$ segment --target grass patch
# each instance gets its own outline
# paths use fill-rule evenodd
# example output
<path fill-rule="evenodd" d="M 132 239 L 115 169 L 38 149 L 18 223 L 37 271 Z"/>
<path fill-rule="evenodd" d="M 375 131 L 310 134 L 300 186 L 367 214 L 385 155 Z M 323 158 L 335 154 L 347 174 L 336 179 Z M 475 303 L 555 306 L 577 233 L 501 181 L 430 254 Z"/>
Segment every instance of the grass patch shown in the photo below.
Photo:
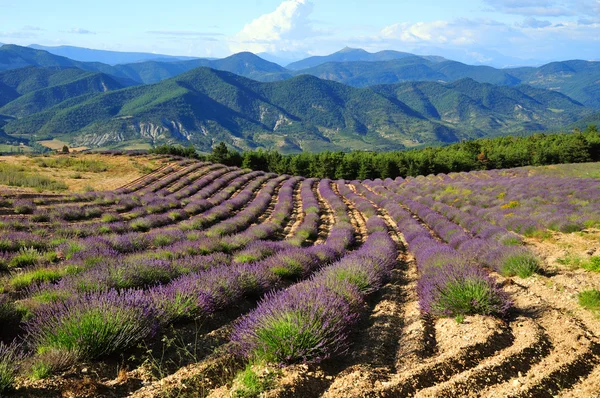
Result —
<path fill-rule="evenodd" d="M 564 257 L 560 258 L 556 260 L 559 264 L 568 266 L 572 268 L 582 268 L 589 271 L 596 272 L 600 272 L 600 256 L 593 256 L 588 259 L 584 259 L 581 257 L 569 254 Z"/>
<path fill-rule="evenodd" d="M 493 293 L 489 285 L 486 281 L 473 279 L 466 279 L 466 280 L 449 283 L 442 289 L 438 298 L 432 305 L 432 309 L 437 313 L 454 317 L 459 320 L 466 315 L 481 314 L 492 315 L 501 304 L 497 297 Z"/>
<path fill-rule="evenodd" d="M 9 283 L 14 289 L 19 290 L 23 289 L 35 284 L 46 282 L 54 282 L 59 280 L 62 276 L 62 272 L 57 270 L 49 269 L 38 269 L 35 270 L 16 275 L 10 279 Z"/>
<path fill-rule="evenodd" d="M 600 291 L 595 289 L 590 290 L 586 290 L 579 293 L 578 298 L 579 304 L 584 308 L 594 312 L 597 316 L 600 311 Z"/>
<path fill-rule="evenodd" d="M 67 185 L 63 182 L 54 180 L 50 178 L 28 172 L 23 168 L 18 166 L 2 163 L 0 163 L 0 184 L 16 187 L 23 187 L 34 188 L 39 190 L 62 191 L 68 189 Z"/>
<path fill-rule="evenodd" d="M 233 390 L 233 397 L 240 398 L 254 398 L 274 387 L 276 378 L 281 374 L 281 371 L 271 369 L 267 367 L 248 364 L 244 370 L 238 373 L 238 374 L 234 380 L 234 386 L 238 386 Z"/>
<path fill-rule="evenodd" d="M 54 157 L 43 157 L 35 158 L 35 162 L 39 167 L 46 168 L 50 168 L 67 169 L 78 172 L 85 172 L 100 173 L 109 170 L 109 165 L 99 160 L 87 159 L 79 157 L 63 156 L 56 156 Z"/>
<path fill-rule="evenodd" d="M 516 254 L 508 255 L 504 260 L 500 268 L 501 274 L 505 276 L 512 276 L 516 275 L 522 278 L 527 278 L 534 274 L 539 269 L 539 263 L 537 258 L 532 253 L 518 253 Z"/>

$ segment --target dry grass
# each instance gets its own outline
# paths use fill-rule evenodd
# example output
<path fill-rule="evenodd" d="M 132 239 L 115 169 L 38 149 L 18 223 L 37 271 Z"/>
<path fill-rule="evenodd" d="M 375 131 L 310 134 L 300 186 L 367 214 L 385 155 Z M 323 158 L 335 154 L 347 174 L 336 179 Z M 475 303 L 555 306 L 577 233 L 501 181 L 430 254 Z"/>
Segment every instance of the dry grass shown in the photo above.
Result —
<path fill-rule="evenodd" d="M 106 164 L 106 170 L 94 172 L 90 171 L 77 171 L 67 168 L 41 167 L 35 156 L 20 155 L 0 156 L 0 163 L 5 163 L 22 167 L 26 172 L 51 178 L 63 182 L 67 185 L 70 192 L 82 192 L 88 190 L 113 190 L 130 182 L 159 167 L 161 161 L 149 159 L 145 157 L 132 157 L 120 155 L 116 156 L 96 154 L 71 154 L 70 156 L 90 161 Z M 4 192 L 18 192 L 36 191 L 32 189 L 24 188 L 15 189 L 1 185 L 0 190 Z M 68 155 L 50 155 L 59 157 Z"/>
<path fill-rule="evenodd" d="M 53 150 L 62 150 L 63 146 L 66 145 L 69 147 L 70 151 L 75 152 L 82 151 L 90 148 L 84 146 L 78 147 L 71 147 L 67 142 L 56 139 L 51 139 L 53 140 L 49 140 L 39 141 L 38 143 L 43 146 L 44 146 Z"/>

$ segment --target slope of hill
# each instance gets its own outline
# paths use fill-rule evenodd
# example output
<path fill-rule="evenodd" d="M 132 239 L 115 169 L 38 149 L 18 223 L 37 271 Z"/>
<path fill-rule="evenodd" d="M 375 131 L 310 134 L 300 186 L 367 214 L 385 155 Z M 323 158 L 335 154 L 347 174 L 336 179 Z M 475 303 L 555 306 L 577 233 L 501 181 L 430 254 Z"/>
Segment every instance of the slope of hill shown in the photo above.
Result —
<path fill-rule="evenodd" d="M 33 44 L 27 47 L 39 50 L 43 50 L 55 55 L 66 57 L 76 61 L 87 62 L 98 62 L 110 65 L 133 63 L 147 61 L 160 61 L 165 62 L 180 61 L 196 59 L 195 57 L 173 56 L 160 54 L 137 52 L 127 52 L 100 50 L 71 46 L 45 46 Z"/>
<path fill-rule="evenodd" d="M 8 134 L 26 137 L 33 134 L 63 138 L 74 143 L 89 146 L 102 146 L 130 140 L 144 140 L 153 144 L 167 142 L 190 142 L 207 151 L 215 141 L 224 141 L 241 150 L 259 146 L 280 148 L 284 152 L 361 149 L 366 150 L 389 150 L 428 144 L 453 142 L 463 139 L 556 127 L 571 123 L 589 113 L 589 109 L 561 94 L 527 87 L 498 87 L 469 80 L 446 84 L 432 82 L 406 83 L 368 88 L 356 88 L 306 75 L 271 83 L 260 83 L 231 73 L 205 68 L 199 68 L 153 85 L 140 86 L 94 95 L 87 98 L 71 98 L 43 112 L 12 121 L 4 127 Z M 5 108 L 17 112 L 9 103 Z"/>
<path fill-rule="evenodd" d="M 589 106 L 596 108 L 600 108 L 600 62 L 596 61 L 570 60 L 571 61 L 555 62 L 536 68 L 522 68 L 508 69 L 507 72 L 518 78 L 523 82 L 534 86 L 559 91 Z"/>
<path fill-rule="evenodd" d="M 353 62 L 333 62 L 322 64 L 313 68 L 306 69 L 296 72 L 310 74 L 322 78 L 336 81 L 357 87 L 363 87 L 381 84 L 388 84 L 406 81 L 453 81 L 464 78 L 471 78 L 480 82 L 504 85 L 517 85 L 521 83 L 520 79 L 510 75 L 506 71 L 485 66 L 472 66 L 453 61 L 434 62 L 418 56 L 409 56 L 401 59 L 387 61 Z"/>
<path fill-rule="evenodd" d="M 360 61 L 365 62 L 386 61 L 400 59 L 415 56 L 413 54 L 402 52 L 386 50 L 375 53 L 370 53 L 362 49 L 356 49 L 347 47 L 337 52 L 326 56 L 313 56 L 287 65 L 288 69 L 296 71 L 309 68 L 315 67 L 322 64 L 333 62 L 355 62 Z M 429 58 L 433 61 L 440 61 L 444 59 L 441 57 L 425 57 L 422 58 Z"/>
<path fill-rule="evenodd" d="M 108 75 L 102 73 L 88 72 L 77 69 L 43 68 L 28 68 L 0 73 L 0 82 L 5 82 L 14 85 L 14 91 L 19 95 L 9 102 L 0 107 L 0 113 L 10 115 L 14 117 L 21 117 L 42 111 L 69 99 L 84 96 L 88 97 L 96 94 L 120 89 L 129 86 Z"/>
<path fill-rule="evenodd" d="M 75 61 L 71 59 L 51 54 L 49 52 L 15 45 L 5 45 L 0 48 L 0 71 L 11 70 L 34 66 L 39 67 L 51 67 L 76 68 L 88 71 L 99 72 L 109 74 L 119 78 L 129 79 L 129 77 L 113 67 L 102 63 L 92 63 Z"/>

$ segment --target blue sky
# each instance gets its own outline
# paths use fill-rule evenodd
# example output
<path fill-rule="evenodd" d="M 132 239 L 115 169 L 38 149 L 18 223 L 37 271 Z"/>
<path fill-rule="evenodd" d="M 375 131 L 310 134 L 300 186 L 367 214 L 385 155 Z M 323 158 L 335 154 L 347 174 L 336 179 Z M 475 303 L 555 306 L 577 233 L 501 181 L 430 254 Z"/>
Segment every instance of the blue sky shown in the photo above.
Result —
<path fill-rule="evenodd" d="M 151 52 L 178 55 L 223 57 L 239 51 L 267 52 L 286 58 L 297 58 L 305 54 L 320 55 L 331 53 L 345 46 L 360 47 L 372 51 L 387 49 L 445 56 L 471 63 L 515 64 L 565 59 L 600 59 L 600 0 L 473 0 L 437 1 L 371 0 L 367 1 L 331 0 L 173 0 L 169 1 L 109 0 L 98 1 L 80 0 L 0 0 L 0 42 L 17 44 L 70 45 L 109 50 Z"/>

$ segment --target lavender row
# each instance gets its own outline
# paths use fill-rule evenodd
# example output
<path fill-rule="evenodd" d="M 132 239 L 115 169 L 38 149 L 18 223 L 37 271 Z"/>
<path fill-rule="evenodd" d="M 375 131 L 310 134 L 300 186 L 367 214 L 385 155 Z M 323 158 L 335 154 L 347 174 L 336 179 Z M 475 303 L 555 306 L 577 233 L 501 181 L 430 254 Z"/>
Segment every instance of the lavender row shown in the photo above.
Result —
<path fill-rule="evenodd" d="M 321 196 L 328 202 L 336 218 L 336 220 L 346 222 L 350 222 L 350 218 L 348 214 L 348 209 L 346 205 L 342 199 L 334 192 L 331 185 L 332 181 L 328 179 L 323 179 L 319 181 L 318 187 L 318 191 Z"/>
<path fill-rule="evenodd" d="M 184 177 L 206 166 L 213 167 L 215 166 L 207 162 L 195 162 L 190 165 L 176 172 L 172 173 L 158 181 L 150 185 L 139 191 L 139 194 L 143 196 L 144 195 L 150 193 L 157 193 L 165 189 Z"/>
<path fill-rule="evenodd" d="M 217 237 L 232 234 L 248 227 L 260 217 L 267 209 L 274 198 L 273 196 L 277 190 L 277 186 L 282 182 L 284 182 L 279 191 L 283 190 L 282 195 L 278 195 L 278 200 L 281 200 L 281 206 L 286 208 L 286 212 L 291 212 L 293 189 L 300 179 L 300 177 L 281 176 L 286 179 L 275 179 L 261 190 L 254 200 L 250 203 L 241 211 L 229 218 L 210 228 L 205 232 L 207 236 L 212 236 Z M 274 212 L 276 216 L 284 219 L 290 214 L 278 214 Z"/>
<path fill-rule="evenodd" d="M 469 314 L 504 315 L 511 305 L 507 295 L 499 288 L 494 280 L 477 264 L 473 262 L 471 257 L 462 253 L 445 243 L 437 239 L 405 209 L 401 206 L 393 194 L 389 193 L 389 197 L 382 196 L 364 189 L 365 194 L 371 200 L 386 210 L 389 215 L 397 224 L 397 228 L 403 235 L 408 245 L 409 250 L 415 257 L 419 271 L 418 292 L 421 309 L 425 313 L 437 316 L 460 316 Z"/>
<path fill-rule="evenodd" d="M 353 202 L 356 209 L 360 211 L 367 219 L 377 215 L 377 210 L 372 204 L 369 200 L 365 199 L 353 191 L 350 186 L 345 184 L 345 181 L 341 180 L 336 182 L 341 196 Z M 352 181 L 351 183 L 353 187 L 360 182 L 357 181 Z"/>
<path fill-rule="evenodd" d="M 467 260 L 497 271 L 506 276 L 513 276 L 528 277 L 538 269 L 538 261 L 534 254 L 525 247 L 520 246 L 521 241 L 518 236 L 503 229 L 492 226 L 483 229 L 474 219 L 473 230 L 480 231 L 475 237 L 470 233 L 444 216 L 421 203 L 409 199 L 404 196 L 391 193 L 375 182 L 364 182 L 373 189 L 406 206 L 408 210 L 420 218 L 445 242 L 451 247 L 456 250 Z"/>
<path fill-rule="evenodd" d="M 234 304 L 244 297 L 253 297 L 283 285 L 286 280 L 293 280 L 307 276 L 321 265 L 336 260 L 353 242 L 353 227 L 343 222 L 334 226 L 325 244 L 305 249 L 295 248 L 282 251 L 270 258 L 253 264 L 242 264 L 213 267 L 207 270 L 182 276 L 166 285 L 161 285 L 146 291 L 135 290 L 96 292 L 70 297 L 42 307 L 27 324 L 29 336 L 38 351 L 56 349 L 75 353 L 82 357 L 97 357 L 127 348 L 139 341 L 154 334 L 158 327 L 178 320 L 206 316 L 217 310 Z M 78 325 L 90 326 L 90 322 L 98 325 L 91 325 L 91 329 L 100 328 L 105 332 L 101 335 L 85 333 L 89 330 Z"/>
<path fill-rule="evenodd" d="M 197 171 L 191 176 L 184 177 L 180 179 L 169 188 L 168 192 L 165 192 L 166 195 L 174 195 L 179 191 L 187 187 L 194 185 L 197 180 L 206 176 L 210 172 L 218 170 L 226 169 L 228 168 L 224 166 L 219 164 L 210 164 L 204 167 Z"/>
<path fill-rule="evenodd" d="M 120 188 L 113 191 L 117 195 L 124 194 L 128 194 L 132 193 L 149 185 L 157 181 L 167 175 L 175 171 L 175 168 L 172 166 L 169 166 L 150 174 L 143 177 L 131 184 L 126 187 Z"/>
<path fill-rule="evenodd" d="M 352 328 L 358 321 L 364 300 L 367 295 L 379 289 L 389 277 L 396 260 L 396 245 L 386 232 L 375 231 L 371 233 L 360 249 L 344 257 L 332 265 L 324 267 L 310 280 L 295 285 L 283 291 L 269 293 L 261 301 L 256 309 L 243 318 L 236 324 L 232 337 L 236 352 L 247 359 L 255 359 L 278 363 L 317 362 L 332 356 L 345 353 L 349 347 L 348 337 Z"/>

